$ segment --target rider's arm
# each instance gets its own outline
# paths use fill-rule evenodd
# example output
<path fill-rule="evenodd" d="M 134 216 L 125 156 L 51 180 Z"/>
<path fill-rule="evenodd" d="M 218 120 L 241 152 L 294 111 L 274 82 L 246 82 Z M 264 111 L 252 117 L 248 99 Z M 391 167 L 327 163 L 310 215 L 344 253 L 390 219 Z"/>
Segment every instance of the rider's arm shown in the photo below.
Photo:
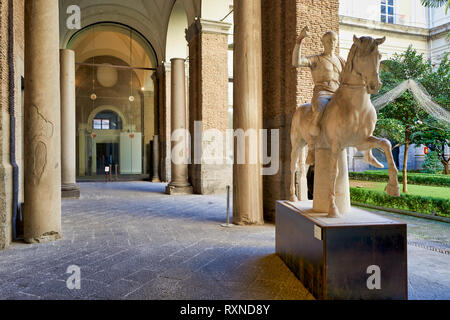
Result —
<path fill-rule="evenodd" d="M 302 49 L 301 41 L 299 42 L 297 42 L 294 48 L 292 60 L 292 63 L 294 67 L 311 67 L 311 62 L 309 58 L 307 57 L 303 57 L 301 53 Z"/>

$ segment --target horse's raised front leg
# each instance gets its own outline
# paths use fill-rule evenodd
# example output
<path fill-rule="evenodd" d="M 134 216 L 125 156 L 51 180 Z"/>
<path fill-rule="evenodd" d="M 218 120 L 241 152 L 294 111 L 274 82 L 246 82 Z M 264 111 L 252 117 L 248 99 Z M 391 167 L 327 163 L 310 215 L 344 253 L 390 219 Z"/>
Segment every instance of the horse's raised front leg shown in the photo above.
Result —
<path fill-rule="evenodd" d="M 394 161 L 392 153 L 392 146 L 389 140 L 376 137 L 372 136 L 368 138 L 366 143 L 362 146 L 357 149 L 364 150 L 369 150 L 373 148 L 380 148 L 384 151 L 386 158 L 388 162 L 388 167 L 389 181 L 386 187 L 385 191 L 390 195 L 396 197 L 400 196 L 400 190 L 398 180 L 398 170 Z"/>
<path fill-rule="evenodd" d="M 329 162 L 330 164 L 330 173 L 329 196 L 329 204 L 328 217 L 333 218 L 338 217 L 340 214 L 339 210 L 336 204 L 336 181 L 338 173 L 338 156 L 342 150 L 335 146 L 332 146 L 331 149 Z"/>

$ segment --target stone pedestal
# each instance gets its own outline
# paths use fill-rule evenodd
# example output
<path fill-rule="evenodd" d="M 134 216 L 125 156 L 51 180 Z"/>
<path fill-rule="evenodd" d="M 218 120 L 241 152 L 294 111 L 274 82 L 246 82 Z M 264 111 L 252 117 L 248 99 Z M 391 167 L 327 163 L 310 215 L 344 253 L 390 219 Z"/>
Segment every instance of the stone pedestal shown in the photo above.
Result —
<path fill-rule="evenodd" d="M 328 218 L 326 213 L 313 213 L 311 201 L 298 202 L 294 203 L 281 201 L 276 205 L 276 252 L 291 270 L 314 296 L 319 299 L 329 300 L 360 299 L 397 299 L 404 300 L 408 299 L 407 288 L 407 245 L 406 224 L 402 224 L 354 207 L 344 218 Z"/>
<path fill-rule="evenodd" d="M 188 180 L 188 169 L 187 165 L 188 153 L 188 134 L 186 126 L 186 90 L 185 63 L 185 59 L 176 58 L 171 60 L 171 119 L 172 141 L 172 153 L 171 176 L 171 181 L 166 189 L 166 193 L 170 195 L 181 194 L 189 194 L 193 193 L 193 189 Z M 173 151 L 177 149 L 177 153 Z"/>
<path fill-rule="evenodd" d="M 159 136 L 155 135 L 153 141 L 152 159 L 153 165 L 153 173 L 152 182 L 157 183 L 161 182 L 159 175 Z"/>
<path fill-rule="evenodd" d="M 314 187 L 314 211 L 319 212 L 328 212 L 329 208 L 330 176 L 330 156 L 329 158 L 330 150 L 328 149 L 316 149 L 315 164 Z M 348 213 L 351 209 L 350 189 L 349 185 L 348 170 L 347 157 L 346 150 L 344 150 L 339 157 L 338 162 L 338 174 L 336 180 L 336 186 L 335 190 L 336 196 L 336 203 L 341 215 Z"/>
<path fill-rule="evenodd" d="M 76 125 L 75 121 L 76 117 L 75 75 L 75 53 L 71 50 L 64 49 L 60 51 L 60 65 L 61 97 L 61 167 L 61 189 L 63 198 L 80 198 L 80 189 L 76 182 Z"/>
<path fill-rule="evenodd" d="M 234 4 L 234 36 L 235 40 L 234 49 L 234 129 L 243 131 L 254 130 L 258 135 L 262 127 L 262 46 L 261 23 L 261 0 L 236 0 Z M 246 158 L 244 164 L 235 163 L 233 170 L 233 224 L 264 224 L 263 211 L 262 188 L 262 165 L 259 158 L 259 146 L 249 145 L 251 139 L 246 139 L 245 152 Z M 235 144 L 235 162 L 237 159 L 237 144 Z M 249 160 L 254 157 L 258 160 L 252 164 Z"/>
<path fill-rule="evenodd" d="M 24 240 L 29 243 L 37 243 L 55 240 L 61 237 L 61 140 L 60 87 L 59 18 L 58 1 L 32 0 L 34 1 L 25 1 L 25 102 L 24 114 L 25 130 L 24 136 L 25 148 L 24 183 L 25 187 L 24 194 L 25 201 L 24 210 Z"/>

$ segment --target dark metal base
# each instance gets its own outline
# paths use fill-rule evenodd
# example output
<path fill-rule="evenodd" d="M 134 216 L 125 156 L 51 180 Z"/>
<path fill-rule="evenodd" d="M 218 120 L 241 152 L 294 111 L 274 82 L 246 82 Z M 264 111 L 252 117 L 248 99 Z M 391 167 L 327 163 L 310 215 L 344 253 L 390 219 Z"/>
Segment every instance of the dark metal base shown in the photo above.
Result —
<path fill-rule="evenodd" d="M 312 201 L 308 201 L 295 203 L 279 201 L 276 208 L 276 252 L 291 270 L 317 299 L 327 300 L 340 299 L 390 299 L 407 300 L 407 247 L 406 224 L 398 223 L 360 209 L 353 208 L 351 213 L 341 218 L 327 218 L 325 214 L 312 213 Z M 380 289 L 372 287 L 378 275 Z M 379 273 L 374 271 L 374 268 L 379 268 Z"/>
<path fill-rule="evenodd" d="M 75 184 L 70 184 L 72 185 L 62 185 L 61 190 L 63 199 L 79 199 L 81 195 L 79 186 Z"/>

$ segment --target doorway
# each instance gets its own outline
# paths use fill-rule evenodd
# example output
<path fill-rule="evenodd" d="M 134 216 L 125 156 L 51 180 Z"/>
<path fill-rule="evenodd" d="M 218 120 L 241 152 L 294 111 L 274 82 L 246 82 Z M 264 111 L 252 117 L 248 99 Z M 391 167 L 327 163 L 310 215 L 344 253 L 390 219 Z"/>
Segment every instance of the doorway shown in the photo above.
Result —
<path fill-rule="evenodd" d="M 119 143 L 96 143 L 97 158 L 97 162 L 96 171 L 97 175 L 105 175 L 105 167 L 111 165 L 114 172 L 114 167 L 119 164 Z"/>

